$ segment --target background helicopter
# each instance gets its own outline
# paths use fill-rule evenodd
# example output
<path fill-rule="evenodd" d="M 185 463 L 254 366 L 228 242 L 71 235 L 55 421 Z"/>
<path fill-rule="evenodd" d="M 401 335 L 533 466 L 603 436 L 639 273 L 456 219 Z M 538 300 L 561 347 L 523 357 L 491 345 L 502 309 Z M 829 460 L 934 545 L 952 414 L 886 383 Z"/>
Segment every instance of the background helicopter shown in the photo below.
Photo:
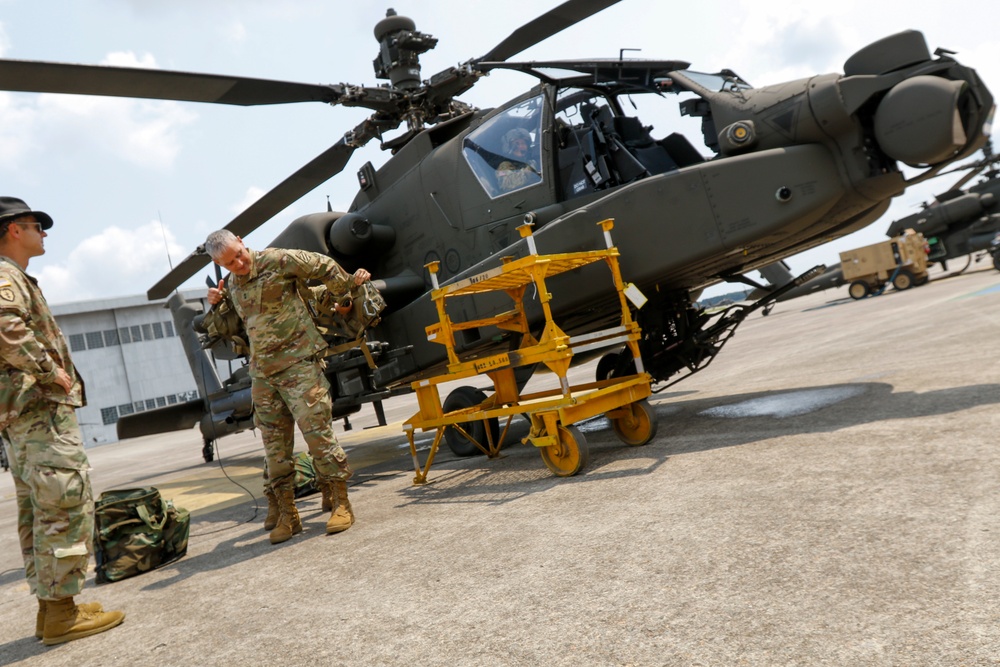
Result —
<path fill-rule="evenodd" d="M 989 143 L 983 149 L 984 157 L 976 163 L 957 168 L 953 171 L 968 169 L 968 173 L 946 191 L 938 195 L 919 212 L 894 221 L 885 233 L 891 237 L 909 228 L 922 233 L 930 245 L 929 260 L 940 263 L 946 271 L 948 260 L 964 257 L 969 259 L 961 270 L 967 269 L 976 253 L 991 255 L 994 267 L 1000 270 L 1000 253 L 993 243 L 1000 231 L 1000 172 L 995 168 L 1000 156 L 994 154 Z M 983 176 L 978 182 L 963 190 L 963 186 L 982 172 Z"/>
<path fill-rule="evenodd" d="M 991 143 L 987 142 L 983 149 L 984 157 L 976 162 L 959 166 L 938 176 L 964 171 L 969 171 L 947 190 L 923 205 L 922 211 L 893 221 L 886 230 L 886 237 L 893 238 L 910 229 L 923 234 L 929 245 L 928 261 L 940 263 L 947 272 L 949 260 L 965 258 L 966 262 L 956 273 L 964 271 L 974 262 L 990 256 L 995 269 L 1000 270 L 1000 184 L 1000 174 L 995 167 L 1000 158 L 991 150 Z M 792 289 L 785 291 L 775 299 L 774 304 L 847 284 L 838 262 L 830 265 L 819 275 Z M 752 299 L 760 298 L 790 281 L 792 276 L 788 265 L 780 262 L 760 270 L 769 284 L 757 287 L 748 297 Z M 982 172 L 982 180 L 963 190 L 963 186 Z M 766 316 L 773 308 L 773 303 L 762 310 Z"/>
<path fill-rule="evenodd" d="M 892 197 L 981 148 L 994 100 L 976 74 L 940 50 L 932 56 L 919 32 L 899 33 L 864 48 L 846 60 L 844 76 L 832 74 L 754 89 L 729 69 L 713 74 L 693 72 L 685 62 L 624 59 L 514 63 L 509 57 L 613 3 L 571 0 L 524 26 L 485 55 L 421 80 L 418 59 L 437 43 L 403 17 L 389 15 L 375 27 L 381 49 L 375 61 L 376 76 L 390 80 L 388 86 L 318 85 L 173 72 L 0 60 L 0 88 L 253 105 L 308 101 L 369 108 L 373 115 L 234 219 L 227 227 L 243 236 L 345 167 L 353 151 L 377 137 L 394 156 L 378 169 L 366 162 L 357 172 L 360 191 L 345 213 L 323 212 L 295 220 L 273 243 L 330 253 L 349 269 L 363 264 L 379 277 L 390 309 L 371 336 L 379 366 L 370 373 L 350 354 L 330 359 L 329 369 L 339 414 L 347 414 L 441 368 L 444 348 L 426 340 L 424 327 L 436 320 L 423 267 L 429 260 L 441 261 L 444 279 L 462 279 L 497 266 L 499 258 L 528 252 L 514 230 L 527 220 L 535 225 L 538 250 L 547 253 L 600 248 L 599 220 L 614 216 L 625 276 L 652 297 L 638 315 L 645 334 L 643 360 L 661 387 L 708 365 L 745 315 L 777 297 L 708 317 L 691 302 L 701 288 L 761 267 L 866 226 L 885 212 Z M 555 313 L 569 334 L 606 326 L 613 312 L 599 276 L 584 269 L 583 275 L 552 283 L 553 293 L 570 295 Z M 657 136 L 622 104 L 632 98 L 678 94 L 682 114 L 700 121 L 700 140 L 711 152 L 708 161 L 684 134 Z M 535 76 L 539 85 L 498 108 L 479 110 L 457 99 L 487 73 L 502 68 Z M 505 193 L 496 175 L 508 131 L 520 128 L 531 137 L 535 179 Z M 209 262 L 196 251 L 150 291 L 150 297 L 163 297 Z M 484 353 L 493 346 L 516 347 L 517 341 L 499 331 L 470 331 L 460 345 L 467 354 Z M 508 302 L 488 296 L 471 300 L 462 316 L 482 318 L 508 309 Z M 479 402 L 470 391 L 450 395 L 452 407 Z M 907 179 L 900 164 L 916 167 L 918 174 Z M 223 397 L 239 403 L 240 389 Z M 390 140 L 385 134 L 406 127 Z"/>

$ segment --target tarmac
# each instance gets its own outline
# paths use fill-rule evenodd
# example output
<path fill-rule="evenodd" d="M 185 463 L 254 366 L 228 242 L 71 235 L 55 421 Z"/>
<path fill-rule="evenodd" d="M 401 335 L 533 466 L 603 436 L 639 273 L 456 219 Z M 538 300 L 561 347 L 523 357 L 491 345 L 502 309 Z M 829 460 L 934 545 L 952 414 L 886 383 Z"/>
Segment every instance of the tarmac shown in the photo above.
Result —
<path fill-rule="evenodd" d="M 533 447 L 520 444 L 527 423 L 515 417 L 501 458 L 456 458 L 442 448 L 425 486 L 417 486 L 401 423 L 417 410 L 411 395 L 387 402 L 388 426 L 378 428 L 369 408 L 340 437 L 357 471 L 350 488 L 358 523 L 344 533 L 327 537 L 317 495 L 300 500 L 305 532 L 274 547 L 262 528 L 261 443 L 253 431 L 221 439 L 216 463 L 203 463 L 197 429 L 90 448 L 95 491 L 151 485 L 193 514 L 188 554 L 178 561 L 134 578 L 95 587 L 92 573 L 79 599 L 126 611 L 121 628 L 59 646 L 45 647 L 33 637 L 36 606 L 24 579 L 16 537 L 14 492 L 10 474 L 0 473 L 0 665 L 65 666 L 142 665 L 430 665 L 465 666 L 1000 665 L 1000 454 L 996 438 L 1000 425 L 1000 273 L 978 264 L 959 276 L 936 271 L 926 286 L 852 302 L 843 287 L 779 304 L 769 316 L 751 315 L 709 368 L 653 396 L 659 432 L 645 447 L 624 446 L 603 416 L 579 425 L 590 447 L 590 463 L 576 477 L 554 478 Z M 590 381 L 593 363 L 572 371 L 573 383 Z M 530 390 L 555 379 L 550 375 L 531 379 Z M 417 434 L 425 457 L 431 434 Z"/>

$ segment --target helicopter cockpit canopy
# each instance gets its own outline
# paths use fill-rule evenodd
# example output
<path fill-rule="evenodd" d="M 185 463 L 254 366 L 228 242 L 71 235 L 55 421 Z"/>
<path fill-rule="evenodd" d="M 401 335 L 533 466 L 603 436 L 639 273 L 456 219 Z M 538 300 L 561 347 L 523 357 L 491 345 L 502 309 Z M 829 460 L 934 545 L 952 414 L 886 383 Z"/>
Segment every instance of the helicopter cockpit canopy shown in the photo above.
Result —
<path fill-rule="evenodd" d="M 542 181 L 543 170 L 540 152 L 544 102 L 544 95 L 538 95 L 509 108 L 488 120 L 465 138 L 463 145 L 463 156 L 486 192 L 493 198 L 536 185 Z"/>

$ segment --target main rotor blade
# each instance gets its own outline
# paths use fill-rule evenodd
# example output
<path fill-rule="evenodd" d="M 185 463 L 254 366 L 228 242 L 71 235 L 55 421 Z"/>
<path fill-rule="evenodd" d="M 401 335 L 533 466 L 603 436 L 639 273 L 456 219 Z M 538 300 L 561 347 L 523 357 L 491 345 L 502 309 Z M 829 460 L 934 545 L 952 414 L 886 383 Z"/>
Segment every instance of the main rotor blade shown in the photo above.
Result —
<path fill-rule="evenodd" d="M 342 139 L 263 196 L 224 227 L 237 236 L 245 236 L 325 181 L 343 170 L 355 148 Z M 209 257 L 200 246 L 148 291 L 147 295 L 150 300 L 164 298 L 181 284 L 194 275 L 209 263 Z"/>
<path fill-rule="evenodd" d="M 41 93 L 45 92 L 202 102 L 245 106 L 316 101 L 330 103 L 336 102 L 342 95 L 342 86 L 308 84 L 241 77 L 110 66 L 101 66 L 5 59 L 0 59 L 0 90 Z"/>
<path fill-rule="evenodd" d="M 477 60 L 483 61 L 503 61 L 548 38 L 584 19 L 620 1 L 621 0 L 569 0 L 519 28 L 485 55 Z"/>

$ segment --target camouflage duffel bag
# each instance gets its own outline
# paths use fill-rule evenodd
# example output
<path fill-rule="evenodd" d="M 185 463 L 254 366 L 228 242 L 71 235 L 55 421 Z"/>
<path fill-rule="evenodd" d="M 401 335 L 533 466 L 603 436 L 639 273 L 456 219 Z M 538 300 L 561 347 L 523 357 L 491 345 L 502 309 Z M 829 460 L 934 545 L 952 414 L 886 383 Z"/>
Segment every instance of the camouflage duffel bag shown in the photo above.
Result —
<path fill-rule="evenodd" d="M 186 554 L 190 527 L 190 516 L 187 510 L 175 507 L 171 501 L 163 499 L 155 487 L 113 490 L 102 493 L 95 507 L 95 532 L 94 539 L 97 583 L 113 582 L 145 572 L 175 560 Z"/>

